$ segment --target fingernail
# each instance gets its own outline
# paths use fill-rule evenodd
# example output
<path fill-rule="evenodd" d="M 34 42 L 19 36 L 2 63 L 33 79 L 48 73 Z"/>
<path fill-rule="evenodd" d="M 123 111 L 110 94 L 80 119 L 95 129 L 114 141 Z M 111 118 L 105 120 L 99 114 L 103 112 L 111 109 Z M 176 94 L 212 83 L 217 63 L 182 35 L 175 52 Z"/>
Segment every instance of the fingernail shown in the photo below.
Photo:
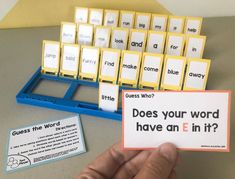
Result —
<path fill-rule="evenodd" d="M 177 152 L 176 148 L 173 144 L 167 143 L 166 144 L 162 144 L 159 149 L 159 153 L 169 161 L 171 162 L 175 162 L 175 161 L 177 157 Z"/>

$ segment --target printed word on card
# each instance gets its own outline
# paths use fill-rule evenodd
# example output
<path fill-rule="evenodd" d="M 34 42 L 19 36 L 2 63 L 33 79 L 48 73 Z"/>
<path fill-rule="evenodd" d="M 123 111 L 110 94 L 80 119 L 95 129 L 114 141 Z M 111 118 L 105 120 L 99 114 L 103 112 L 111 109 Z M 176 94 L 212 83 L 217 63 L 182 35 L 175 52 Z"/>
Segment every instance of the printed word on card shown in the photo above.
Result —
<path fill-rule="evenodd" d="M 185 43 L 185 36 L 184 34 L 172 33 L 168 33 L 167 35 L 165 51 L 165 54 L 175 56 L 182 56 L 183 54 L 184 47 Z"/>
<path fill-rule="evenodd" d="M 77 27 L 76 23 L 64 22 L 62 22 L 61 25 L 60 39 L 61 43 L 73 43 L 74 45 L 76 38 L 76 27 L 77 29 L 76 25 Z"/>
<path fill-rule="evenodd" d="M 97 79 L 98 72 L 99 56 L 99 48 L 88 46 L 82 46 L 80 62 L 79 77 L 82 79 L 86 79 L 94 81 L 98 80 Z"/>
<path fill-rule="evenodd" d="M 185 55 L 188 58 L 202 58 L 203 54 L 206 41 L 206 36 L 190 35 L 188 35 L 186 40 Z"/>
<path fill-rule="evenodd" d="M 60 75 L 63 76 L 67 76 L 71 77 L 71 76 L 76 79 L 78 74 L 79 57 L 80 51 L 80 46 L 75 44 L 63 44 L 62 49 L 61 63 L 60 68 Z"/>
<path fill-rule="evenodd" d="M 128 39 L 129 31 L 127 28 L 113 28 L 112 33 L 111 44 L 111 48 L 123 50 L 126 50 L 127 48 Z"/>
<path fill-rule="evenodd" d="M 105 14 L 104 17 L 104 26 L 116 27 L 118 26 L 119 12 L 118 10 L 105 10 L 104 13 Z"/>
<path fill-rule="evenodd" d="M 147 30 L 140 30 L 132 29 L 130 30 L 129 41 L 129 47 L 128 49 L 132 51 L 136 51 L 143 52 L 145 49 L 146 42 L 147 36 Z"/>
<path fill-rule="evenodd" d="M 109 46 L 111 31 L 110 27 L 100 26 L 96 26 L 95 30 L 94 41 L 94 45 L 95 47 L 108 48 Z"/>
<path fill-rule="evenodd" d="M 185 26 L 185 34 L 189 34 L 200 35 L 202 22 L 202 18 L 200 17 L 186 17 Z"/>
<path fill-rule="evenodd" d="M 140 67 L 141 61 L 141 52 L 127 51 L 122 51 L 122 55 L 120 68 L 119 79 L 119 84 L 122 85 L 126 85 L 134 87 L 137 87 L 137 85 L 139 74 Z"/>
<path fill-rule="evenodd" d="M 169 16 L 168 23 L 168 32 L 179 33 L 183 33 L 185 20 L 185 17 L 177 16 Z"/>
<path fill-rule="evenodd" d="M 163 54 L 165 45 L 166 33 L 166 32 L 149 31 L 148 32 L 148 38 L 147 43 L 146 52 L 154 53 Z"/>
<path fill-rule="evenodd" d="M 151 29 L 151 30 L 158 31 L 162 31 L 162 32 L 166 31 L 168 16 L 166 15 L 152 14 Z"/>
<path fill-rule="evenodd" d="M 202 59 L 190 58 L 187 61 L 187 69 L 186 71 L 184 85 L 183 90 L 205 90 L 207 82 L 210 66 L 211 60 L 206 59 Z"/>
<path fill-rule="evenodd" d="M 88 21 L 88 16 L 89 12 L 88 8 L 80 7 L 75 7 L 75 18 L 74 16 L 75 20 L 75 23 L 87 23 Z"/>
<path fill-rule="evenodd" d="M 78 24 L 77 36 L 77 40 L 78 44 L 83 45 L 92 45 L 93 41 L 93 27 L 94 29 L 93 25 L 89 24 Z"/>
<path fill-rule="evenodd" d="M 102 49 L 101 51 L 101 55 L 99 77 L 99 81 L 111 82 L 115 84 L 117 82 L 119 66 L 120 56 L 120 50 L 114 49 Z"/>
<path fill-rule="evenodd" d="M 43 41 L 42 50 L 42 73 L 52 73 L 56 75 L 57 75 L 59 70 L 60 52 L 60 42 L 50 41 Z"/>
<path fill-rule="evenodd" d="M 162 77 L 161 89 L 172 90 L 181 90 L 184 76 L 184 72 L 186 63 L 186 59 L 185 57 L 173 56 L 166 55 L 165 58 L 164 63 L 164 67 Z"/>
<path fill-rule="evenodd" d="M 137 12 L 136 14 L 135 23 L 135 28 L 138 29 L 143 29 L 148 30 L 150 26 L 151 18 L 151 14 L 149 13 L 141 13 Z"/>
<path fill-rule="evenodd" d="M 162 68 L 163 62 L 163 55 L 159 54 L 145 53 L 143 53 L 141 69 L 139 81 L 139 87 L 142 88 L 149 88 L 153 89 L 158 90 L 160 85 L 160 80 Z"/>
<path fill-rule="evenodd" d="M 119 90 L 119 86 L 115 84 L 105 83 L 99 83 L 99 108 L 100 108 L 105 111 L 114 112 L 118 110 L 118 102 Z"/>
<path fill-rule="evenodd" d="M 98 25 L 102 25 L 103 21 L 103 9 L 98 9 L 93 8 L 89 9 L 89 24 Z"/>
<path fill-rule="evenodd" d="M 119 26 L 123 28 L 129 28 L 129 29 L 134 27 L 135 12 L 133 11 L 120 11 L 120 15 Z"/>

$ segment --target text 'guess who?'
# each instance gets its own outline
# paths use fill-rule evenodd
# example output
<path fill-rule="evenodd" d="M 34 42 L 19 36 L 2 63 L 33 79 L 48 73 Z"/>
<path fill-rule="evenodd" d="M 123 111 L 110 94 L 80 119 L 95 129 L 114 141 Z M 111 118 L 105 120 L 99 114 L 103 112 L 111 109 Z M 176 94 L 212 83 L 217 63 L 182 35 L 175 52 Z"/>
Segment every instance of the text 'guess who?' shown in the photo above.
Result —
<path fill-rule="evenodd" d="M 182 56 L 183 54 L 184 47 L 185 43 L 185 35 L 183 34 L 172 33 L 168 33 L 167 36 L 166 43 L 165 54 L 175 56 Z"/>
<path fill-rule="evenodd" d="M 133 11 L 120 11 L 120 15 L 119 26 L 123 28 L 129 28 L 129 29 L 134 27 L 135 12 Z"/>
<path fill-rule="evenodd" d="M 129 46 L 128 50 L 142 52 L 145 50 L 146 41 L 147 37 L 147 30 L 140 30 L 132 29 L 130 30 L 129 41 Z"/>
<path fill-rule="evenodd" d="M 166 32 L 149 31 L 148 32 L 148 37 L 146 50 L 147 52 L 154 53 L 163 54 L 165 45 L 166 33 Z"/>
<path fill-rule="evenodd" d="M 43 41 L 42 50 L 42 70 L 41 68 L 42 73 L 54 73 L 52 74 L 57 75 L 59 70 L 60 52 L 60 42 L 52 41 Z"/>
<path fill-rule="evenodd" d="M 187 69 L 186 71 L 184 85 L 183 90 L 205 90 L 207 82 L 210 66 L 211 60 L 205 59 L 200 59 L 192 58 L 187 60 Z"/>
<path fill-rule="evenodd" d="M 186 17 L 185 24 L 185 34 L 189 34 L 200 35 L 202 23 L 202 18 L 200 17 Z"/>
<path fill-rule="evenodd" d="M 190 35 L 187 36 L 185 51 L 185 56 L 188 58 L 202 58 L 203 56 L 206 40 L 206 36 Z"/>
<path fill-rule="evenodd" d="M 101 52 L 101 58 L 99 72 L 99 81 L 110 82 L 116 84 L 118 76 L 119 65 L 120 57 L 120 50 L 114 49 L 102 49 Z"/>
<path fill-rule="evenodd" d="M 163 32 L 166 31 L 168 17 L 167 15 L 153 14 L 152 13 L 151 27 L 150 29 L 155 31 L 159 31 Z"/>
<path fill-rule="evenodd" d="M 141 69 L 139 83 L 139 87 L 142 88 L 149 88 L 158 90 L 160 85 L 160 80 L 162 68 L 163 62 L 163 55 L 159 54 L 145 53 L 143 53 Z"/>
<path fill-rule="evenodd" d="M 62 51 L 61 61 L 60 70 L 60 75 L 63 76 L 68 77 L 72 77 L 76 79 L 78 74 L 79 56 L 80 50 L 80 46 L 76 44 L 63 44 Z"/>
<path fill-rule="evenodd" d="M 126 28 L 114 28 L 112 29 L 111 48 L 123 50 L 126 50 L 128 41 L 129 30 Z"/>
<path fill-rule="evenodd" d="M 185 20 L 185 17 L 179 16 L 169 16 L 168 21 L 168 32 L 177 33 L 183 33 Z"/>
<path fill-rule="evenodd" d="M 90 45 L 90 47 L 93 43 L 93 29 L 94 29 L 93 25 L 89 24 L 78 24 L 77 35 L 77 43 L 81 45 Z"/>
<path fill-rule="evenodd" d="M 119 87 L 118 85 L 106 83 L 99 83 L 99 108 L 106 111 L 113 112 L 117 111 L 118 107 L 118 103 Z"/>
<path fill-rule="evenodd" d="M 164 62 L 164 66 L 162 78 L 161 87 L 162 89 L 171 90 L 181 90 L 182 88 L 183 81 L 184 77 L 184 73 L 186 62 L 186 58 L 184 57 L 172 56 L 166 55 L 165 58 Z"/>
<path fill-rule="evenodd" d="M 138 12 L 136 13 L 135 24 L 135 28 L 138 29 L 142 29 L 149 30 L 151 19 L 151 14 L 149 13 L 142 13 Z"/>
<path fill-rule="evenodd" d="M 82 46 L 81 56 L 80 61 L 79 76 L 81 79 L 85 79 L 95 81 L 97 80 L 98 69 L 99 59 L 99 48 L 88 46 Z"/>
<path fill-rule="evenodd" d="M 102 25 L 103 21 L 103 9 L 100 9 L 93 8 L 89 9 L 89 24 L 98 25 Z"/>
<path fill-rule="evenodd" d="M 89 12 L 88 8 L 80 7 L 75 7 L 75 13 L 74 22 L 77 23 L 87 23 L 88 21 L 88 16 Z"/>
<path fill-rule="evenodd" d="M 76 37 L 76 24 L 74 23 L 66 22 L 62 22 L 61 25 L 60 39 L 61 43 L 75 43 Z"/>
<path fill-rule="evenodd" d="M 117 10 L 104 10 L 104 15 L 105 13 L 104 18 L 104 26 L 117 27 L 118 23 L 119 15 L 119 11 Z"/>
<path fill-rule="evenodd" d="M 108 48 L 109 46 L 111 31 L 110 27 L 100 26 L 96 26 L 95 30 L 94 41 L 94 46 L 97 47 L 104 48 Z"/>
<path fill-rule="evenodd" d="M 127 51 L 122 51 L 122 55 L 120 68 L 119 77 L 119 84 L 121 85 L 125 85 L 135 87 L 137 87 L 138 77 L 139 79 L 139 73 L 141 61 L 141 52 Z"/>

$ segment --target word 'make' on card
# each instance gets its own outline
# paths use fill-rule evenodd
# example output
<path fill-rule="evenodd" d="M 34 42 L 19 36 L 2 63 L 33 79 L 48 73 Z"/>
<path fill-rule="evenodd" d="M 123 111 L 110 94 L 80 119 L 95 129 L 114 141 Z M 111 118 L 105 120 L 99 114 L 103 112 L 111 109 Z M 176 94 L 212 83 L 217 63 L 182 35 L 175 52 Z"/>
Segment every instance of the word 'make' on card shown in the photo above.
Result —
<path fill-rule="evenodd" d="M 80 51 L 80 46 L 76 44 L 63 44 L 62 51 L 61 61 L 60 70 L 60 75 L 63 76 L 68 77 L 72 77 L 76 79 L 78 74 L 79 57 Z"/>
<path fill-rule="evenodd" d="M 77 33 L 77 40 L 78 44 L 83 45 L 92 45 L 93 43 L 93 27 L 94 29 L 93 25 L 89 24 L 78 24 Z"/>
<path fill-rule="evenodd" d="M 96 26 L 95 30 L 94 41 L 94 45 L 95 47 L 108 48 L 109 46 L 111 31 L 110 27 L 100 26 Z"/>
<path fill-rule="evenodd" d="M 129 30 L 126 28 L 113 28 L 112 31 L 111 45 L 111 49 L 112 48 L 123 50 L 126 50 L 128 41 Z"/>
<path fill-rule="evenodd" d="M 99 48 L 88 46 L 82 46 L 80 61 L 79 76 L 82 79 L 96 81 L 97 79 L 98 70 L 99 58 L 99 52 L 100 54 Z"/>
<path fill-rule="evenodd" d="M 183 34 L 172 33 L 168 33 L 167 36 L 166 43 L 165 54 L 169 55 L 178 56 L 182 56 L 183 54 L 184 47 L 185 43 L 185 35 Z"/>
<path fill-rule="evenodd" d="M 141 52 L 127 51 L 122 51 L 122 55 L 120 67 L 119 80 L 119 84 L 121 85 L 125 85 L 135 87 L 137 87 L 137 85 L 139 74 L 140 67 L 141 61 Z"/>
<path fill-rule="evenodd" d="M 139 87 L 142 88 L 159 89 L 161 73 L 162 69 L 163 61 L 163 55 L 159 54 L 145 53 L 143 53 L 141 69 L 139 83 Z"/>
<path fill-rule="evenodd" d="M 206 41 L 206 36 L 190 35 L 187 36 L 185 51 L 185 56 L 188 58 L 202 58 L 203 54 Z"/>
<path fill-rule="evenodd" d="M 210 66 L 211 60 L 206 59 L 202 59 L 190 58 L 187 61 L 187 69 L 186 71 L 184 85 L 183 90 L 205 90 L 207 82 Z"/>
<path fill-rule="evenodd" d="M 158 91 L 127 91 L 129 90 L 123 92 L 123 116 L 122 120 L 123 124 L 123 143 L 124 149 L 136 150 L 151 149 L 159 147 L 162 144 L 168 142 L 172 143 L 181 150 L 200 151 L 229 152 L 230 148 L 230 109 L 231 91 L 200 91 L 194 92 L 184 91 L 180 92 L 174 91 L 166 91 L 162 92 Z"/>
<path fill-rule="evenodd" d="M 43 41 L 42 50 L 42 73 L 52 73 L 56 75 L 57 75 L 59 71 L 60 53 L 60 42 L 52 41 Z"/>
<path fill-rule="evenodd" d="M 63 43 L 73 43 L 74 45 L 76 38 L 76 30 L 77 26 L 76 28 L 77 25 L 74 23 L 66 22 L 62 22 L 61 24 L 60 41 Z"/>
<path fill-rule="evenodd" d="M 80 154 L 86 152 L 85 143 L 84 141 L 82 128 L 80 120 L 78 116 L 74 116 L 65 119 L 44 123 L 21 128 L 12 130 L 10 132 L 6 164 L 6 172 L 12 172 L 16 170 L 31 167 L 38 165 L 47 163 L 55 160 L 59 160 Z"/>
<path fill-rule="evenodd" d="M 148 37 L 146 51 L 152 53 L 154 53 L 163 54 L 165 45 L 166 33 L 166 32 L 149 31 L 148 33 Z"/>
<path fill-rule="evenodd" d="M 89 24 L 98 25 L 102 25 L 103 21 L 103 9 L 100 9 L 93 8 L 89 9 Z"/>
<path fill-rule="evenodd" d="M 117 111 L 118 107 L 118 103 L 119 87 L 118 85 L 106 83 L 99 83 L 99 108 L 100 108 L 105 111 L 113 112 Z"/>
<path fill-rule="evenodd" d="M 130 30 L 129 41 L 129 46 L 128 50 L 135 51 L 143 52 L 145 49 L 146 42 L 147 36 L 147 30 L 140 30 L 132 29 Z"/>
<path fill-rule="evenodd" d="M 117 27 L 118 24 L 119 12 L 118 10 L 105 10 L 104 13 L 105 14 L 104 17 L 104 26 Z"/>
<path fill-rule="evenodd" d="M 119 66 L 120 56 L 120 50 L 114 49 L 102 49 L 101 52 L 101 58 L 99 72 L 99 80 L 101 81 L 114 83 L 115 84 L 117 82 Z"/>
<path fill-rule="evenodd" d="M 185 26 L 185 34 L 191 34 L 200 35 L 202 22 L 202 18 L 200 17 L 186 17 Z"/>
<path fill-rule="evenodd" d="M 184 73 L 186 62 L 186 58 L 184 57 L 172 56 L 166 55 L 165 58 L 164 63 L 164 67 L 162 77 L 161 87 L 162 89 L 171 90 L 181 90 L 182 88 L 183 81 L 184 77 Z"/>
<path fill-rule="evenodd" d="M 152 14 L 151 29 L 151 30 L 158 31 L 162 31 L 162 32 L 166 31 L 166 29 L 168 17 L 167 15 L 153 14 Z"/>
<path fill-rule="evenodd" d="M 142 13 L 138 12 L 136 13 L 135 24 L 135 28 L 138 29 L 143 29 L 148 30 L 150 26 L 151 14 L 149 13 Z"/>
<path fill-rule="evenodd" d="M 89 12 L 88 8 L 80 7 L 75 7 L 75 18 L 74 16 L 75 23 L 87 23 L 88 21 L 88 16 Z"/>
<path fill-rule="evenodd" d="M 134 23 L 135 13 L 134 11 L 120 11 L 120 15 L 119 26 L 123 28 L 129 28 L 129 29 L 134 27 Z"/>
<path fill-rule="evenodd" d="M 179 16 L 169 16 L 168 23 L 168 32 L 179 33 L 183 33 L 185 20 L 185 17 Z"/>

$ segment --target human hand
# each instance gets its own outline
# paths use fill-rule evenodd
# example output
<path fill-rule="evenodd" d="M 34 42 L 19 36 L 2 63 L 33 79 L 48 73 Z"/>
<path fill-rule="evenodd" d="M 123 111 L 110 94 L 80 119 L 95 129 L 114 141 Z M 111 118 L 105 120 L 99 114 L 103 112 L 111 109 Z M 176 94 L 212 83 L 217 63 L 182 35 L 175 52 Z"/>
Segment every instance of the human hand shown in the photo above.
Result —
<path fill-rule="evenodd" d="M 137 151 L 123 150 L 120 142 L 115 144 L 98 157 L 81 172 L 77 179 L 107 179 L 111 178 L 118 179 L 127 179 L 131 178 L 138 179 L 176 179 L 176 174 L 174 169 L 179 158 L 178 153 L 174 145 L 169 143 L 163 144 L 156 150 L 148 151 Z"/>

